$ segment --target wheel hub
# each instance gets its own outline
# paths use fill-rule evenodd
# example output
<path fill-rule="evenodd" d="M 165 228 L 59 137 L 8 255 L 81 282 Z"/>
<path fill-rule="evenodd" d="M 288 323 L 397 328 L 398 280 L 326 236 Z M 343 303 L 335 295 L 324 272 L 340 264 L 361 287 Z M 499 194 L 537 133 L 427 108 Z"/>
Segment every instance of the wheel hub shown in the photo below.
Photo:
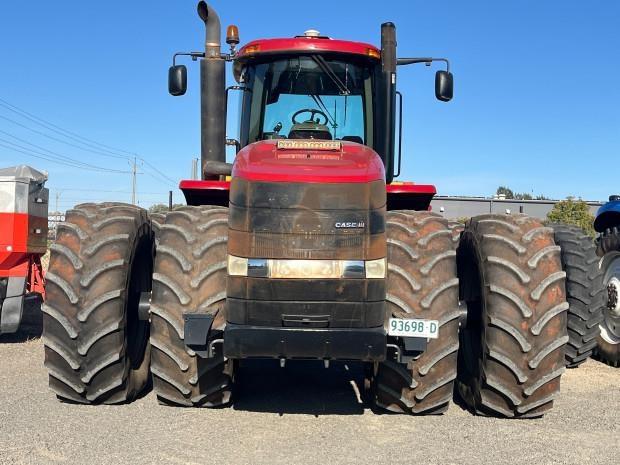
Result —
<path fill-rule="evenodd" d="M 620 288 L 620 281 L 617 277 L 613 277 L 608 284 L 607 289 L 608 296 L 607 307 L 608 311 L 613 315 L 620 318 L 620 302 L 618 297 Z"/>
<path fill-rule="evenodd" d="M 604 271 L 604 280 L 607 290 L 607 300 L 606 307 L 604 311 L 604 321 L 600 324 L 601 337 L 610 344 L 620 344 L 620 253 L 608 255 L 601 261 L 601 267 Z"/>

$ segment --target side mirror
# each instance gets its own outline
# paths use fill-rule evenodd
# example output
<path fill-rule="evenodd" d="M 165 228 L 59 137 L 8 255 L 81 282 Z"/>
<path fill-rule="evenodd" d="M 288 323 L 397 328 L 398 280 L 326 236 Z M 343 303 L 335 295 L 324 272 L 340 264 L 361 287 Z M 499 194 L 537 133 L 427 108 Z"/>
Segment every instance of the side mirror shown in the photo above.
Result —
<path fill-rule="evenodd" d="M 435 78 L 435 94 L 437 99 L 441 101 L 446 102 L 450 101 L 453 97 L 453 76 L 451 72 L 445 71 L 437 71 Z"/>
<path fill-rule="evenodd" d="M 185 94 L 187 89 L 187 70 L 186 66 L 182 65 L 174 65 L 169 68 L 168 79 L 168 87 L 169 93 L 173 96 L 181 96 Z"/>

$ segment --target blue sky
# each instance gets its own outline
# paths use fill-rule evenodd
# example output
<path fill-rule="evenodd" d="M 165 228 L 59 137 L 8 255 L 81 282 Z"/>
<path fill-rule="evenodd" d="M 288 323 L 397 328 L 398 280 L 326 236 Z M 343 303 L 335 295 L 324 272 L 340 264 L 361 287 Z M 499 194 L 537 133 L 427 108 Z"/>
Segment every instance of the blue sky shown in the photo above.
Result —
<path fill-rule="evenodd" d="M 513 190 L 562 198 L 571 195 L 598 201 L 619 190 L 616 165 L 620 154 L 620 5 L 616 0 L 490 1 L 396 1 L 384 2 L 316 0 L 309 2 L 271 1 L 260 4 L 214 0 L 223 24 L 238 24 L 242 42 L 261 37 L 293 36 L 313 27 L 332 37 L 379 43 L 380 23 L 389 19 L 397 24 L 399 56 L 448 56 L 455 78 L 455 98 L 449 105 L 434 100 L 433 71 L 423 66 L 400 68 L 399 87 L 405 96 L 404 153 L 404 180 L 435 184 L 442 195 L 491 195 L 499 185 L 509 185 Z M 198 66 L 189 63 L 190 89 L 185 97 L 175 99 L 167 94 L 166 75 L 174 51 L 200 50 L 204 34 L 193 0 L 153 1 L 4 2 L 0 19 L 0 99 L 81 136 L 138 155 L 161 171 L 143 163 L 138 178 L 139 202 L 144 205 L 166 200 L 166 191 L 175 190 L 175 201 L 182 201 L 175 181 L 190 176 L 192 157 L 199 155 L 199 117 Z M 49 171 L 53 209 L 57 192 L 61 210 L 84 200 L 130 200 L 131 175 L 124 173 L 107 173 L 79 170 L 36 159 L 0 146 L 0 166 L 24 163 Z M 0 106 L 0 139 L 23 145 L 16 137 L 92 165 L 128 172 L 128 161 L 78 149 L 26 129 L 33 128 L 58 138 L 56 134 Z M 236 104 L 230 104 L 229 136 L 236 135 Z"/>

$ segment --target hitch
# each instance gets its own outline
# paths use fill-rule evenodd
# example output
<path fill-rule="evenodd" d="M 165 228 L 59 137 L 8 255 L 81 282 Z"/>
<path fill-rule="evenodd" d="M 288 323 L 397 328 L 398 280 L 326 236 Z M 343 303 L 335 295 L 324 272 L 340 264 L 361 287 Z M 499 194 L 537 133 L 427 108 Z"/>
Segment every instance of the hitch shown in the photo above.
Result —
<path fill-rule="evenodd" d="M 414 337 L 397 337 L 395 343 L 387 343 L 386 347 L 395 351 L 395 358 L 399 363 L 406 364 L 413 360 L 417 359 L 426 350 L 428 341 L 426 338 Z"/>

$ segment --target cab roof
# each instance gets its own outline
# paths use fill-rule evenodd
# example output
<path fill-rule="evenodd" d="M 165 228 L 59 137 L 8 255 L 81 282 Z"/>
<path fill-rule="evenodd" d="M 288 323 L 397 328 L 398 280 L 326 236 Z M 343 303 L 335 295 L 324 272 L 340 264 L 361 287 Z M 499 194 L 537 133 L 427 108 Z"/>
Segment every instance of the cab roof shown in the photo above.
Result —
<path fill-rule="evenodd" d="M 339 53 L 358 55 L 373 59 L 379 60 L 381 56 L 380 51 L 377 47 L 366 43 L 333 39 L 321 36 L 317 37 L 301 36 L 291 38 L 260 39 L 249 42 L 239 49 L 235 59 L 245 61 L 245 59 L 254 58 L 267 54 L 304 53 L 322 53 L 326 52 Z"/>

